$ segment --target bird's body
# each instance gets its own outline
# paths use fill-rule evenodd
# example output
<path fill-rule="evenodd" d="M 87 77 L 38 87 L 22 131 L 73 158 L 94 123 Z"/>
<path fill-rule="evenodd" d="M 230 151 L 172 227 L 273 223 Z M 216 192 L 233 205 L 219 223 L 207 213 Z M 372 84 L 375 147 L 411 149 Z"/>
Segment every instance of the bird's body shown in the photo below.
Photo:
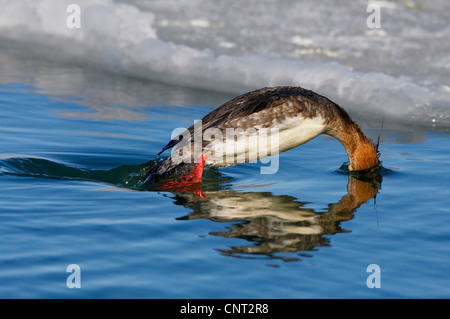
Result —
<path fill-rule="evenodd" d="M 275 87 L 261 89 L 244 94 L 233 99 L 214 110 L 166 145 L 161 152 L 173 147 L 174 149 L 170 157 L 161 162 L 149 175 L 153 178 L 170 174 L 175 168 L 188 163 L 199 162 L 219 166 L 227 166 L 245 162 L 249 162 L 283 152 L 305 143 L 323 133 L 337 138 L 345 147 L 349 160 L 349 170 L 355 171 L 369 169 L 379 165 L 377 149 L 365 136 L 359 127 L 341 107 L 328 99 L 312 91 L 297 87 Z"/>

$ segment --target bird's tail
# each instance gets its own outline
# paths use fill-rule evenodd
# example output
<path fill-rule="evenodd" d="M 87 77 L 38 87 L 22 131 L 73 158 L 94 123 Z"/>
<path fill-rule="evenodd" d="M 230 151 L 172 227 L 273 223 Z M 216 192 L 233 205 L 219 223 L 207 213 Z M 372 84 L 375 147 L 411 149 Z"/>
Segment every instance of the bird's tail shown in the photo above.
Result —
<path fill-rule="evenodd" d="M 202 155 L 196 163 L 189 164 L 184 162 L 176 163 L 169 157 L 159 163 L 147 173 L 144 184 L 150 183 L 157 184 L 162 184 L 159 188 L 163 187 L 166 188 L 174 188 L 192 185 L 202 182 L 202 176 L 205 162 L 207 158 L 207 155 Z"/>
<path fill-rule="evenodd" d="M 170 156 L 167 158 L 158 162 L 156 166 L 155 166 L 149 171 L 145 177 L 145 182 L 143 183 L 157 183 L 163 179 L 163 178 L 174 174 L 177 168 L 183 165 L 183 163 L 178 164 L 174 164 Z"/>

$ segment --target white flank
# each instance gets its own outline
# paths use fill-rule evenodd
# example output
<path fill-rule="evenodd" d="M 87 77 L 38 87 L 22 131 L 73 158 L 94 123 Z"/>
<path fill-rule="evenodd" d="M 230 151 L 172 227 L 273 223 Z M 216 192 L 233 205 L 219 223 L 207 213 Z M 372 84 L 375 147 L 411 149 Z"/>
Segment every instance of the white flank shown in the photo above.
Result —
<path fill-rule="evenodd" d="M 280 133 L 279 140 L 279 147 L 280 153 L 303 144 L 313 139 L 324 132 L 326 128 L 322 117 L 318 116 L 311 119 L 302 117 L 291 118 L 282 123 L 279 128 Z"/>
<path fill-rule="evenodd" d="M 268 128 L 252 128 L 245 131 L 231 128 L 221 133 L 227 136 L 225 144 L 221 142 L 221 138 L 212 141 L 205 150 L 210 155 L 205 163 L 221 166 L 228 166 L 246 162 L 253 162 L 266 157 L 278 154 L 305 143 L 316 137 L 325 131 L 324 120 L 320 117 L 316 117 L 311 119 L 302 117 L 288 118 L 281 124 Z"/>

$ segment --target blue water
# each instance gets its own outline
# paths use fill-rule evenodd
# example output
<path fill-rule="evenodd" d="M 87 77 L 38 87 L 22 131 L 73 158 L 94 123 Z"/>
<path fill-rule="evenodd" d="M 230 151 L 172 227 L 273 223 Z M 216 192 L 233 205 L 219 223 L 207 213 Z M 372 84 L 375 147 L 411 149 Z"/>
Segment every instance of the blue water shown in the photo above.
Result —
<path fill-rule="evenodd" d="M 179 193 L 146 190 L 138 187 L 145 170 L 168 140 L 174 128 L 187 126 L 233 96 L 211 92 L 189 89 L 98 72 L 83 71 L 77 68 L 45 67 L 38 79 L 63 83 L 65 75 L 79 73 L 83 84 L 79 95 L 56 86 L 51 92 L 40 82 L 22 75 L 0 84 L 0 297 L 5 298 L 317 298 L 450 298 L 449 261 L 450 210 L 449 137 L 445 130 L 401 124 L 385 120 L 380 149 L 385 172 L 381 181 L 361 181 L 339 168 L 347 158 L 342 147 L 335 139 L 323 136 L 281 155 L 278 173 L 271 175 L 259 175 L 261 163 L 244 164 L 220 170 L 209 169 L 202 186 L 205 200 L 191 192 Z M 70 273 L 65 270 L 69 264 L 79 264 L 81 288 L 68 288 L 66 281 Z M 366 283 L 369 264 L 379 264 L 381 287 L 369 289 Z M 358 118 L 363 130 L 372 138 L 378 138 L 380 121 Z"/>
<path fill-rule="evenodd" d="M 0 298 L 429 298 L 449 298 L 450 178 L 450 102 L 448 1 L 372 1 L 380 9 L 381 27 L 373 29 L 367 24 L 369 3 L 357 1 L 280 1 L 264 0 L 234 3 L 224 0 L 207 1 L 79 0 L 81 28 L 67 26 L 69 0 L 37 1 L 2 1 L 0 13 Z M 157 160 L 156 156 L 176 128 L 186 128 L 219 105 L 246 91 L 274 85 L 297 85 L 319 92 L 344 107 L 373 141 L 381 135 L 382 179 L 351 175 L 345 168 L 346 154 L 339 142 L 325 135 L 280 155 L 277 174 L 259 174 L 264 163 L 243 164 L 223 169 L 207 169 L 202 185 L 183 192 L 158 191 L 151 185 L 141 185 L 147 171 Z M 67 271 L 68 265 L 78 265 L 79 272 Z M 368 283 L 380 284 L 380 288 L 368 288 Z M 378 272 L 366 271 L 375 263 Z M 78 282 L 81 288 L 68 288 Z"/>

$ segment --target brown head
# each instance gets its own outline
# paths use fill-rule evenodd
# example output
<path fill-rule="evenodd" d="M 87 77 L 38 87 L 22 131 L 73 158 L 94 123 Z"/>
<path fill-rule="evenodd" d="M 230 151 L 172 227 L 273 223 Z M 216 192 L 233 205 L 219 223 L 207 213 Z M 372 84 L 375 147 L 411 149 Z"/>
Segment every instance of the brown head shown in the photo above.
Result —
<path fill-rule="evenodd" d="M 377 167 L 379 164 L 378 152 L 376 148 L 364 135 L 364 139 L 355 138 L 357 144 L 351 148 L 351 152 L 347 151 L 349 159 L 349 167 L 348 167 L 350 171 L 356 171 L 365 170 Z"/>
<path fill-rule="evenodd" d="M 332 114 L 327 122 L 327 128 L 326 133 L 338 139 L 344 147 L 347 153 L 349 161 L 349 165 L 348 169 L 351 171 L 358 171 L 370 169 L 378 167 L 379 161 L 378 145 L 375 146 L 364 134 L 360 128 L 342 108 L 335 104 L 331 110 L 330 114 Z"/>

